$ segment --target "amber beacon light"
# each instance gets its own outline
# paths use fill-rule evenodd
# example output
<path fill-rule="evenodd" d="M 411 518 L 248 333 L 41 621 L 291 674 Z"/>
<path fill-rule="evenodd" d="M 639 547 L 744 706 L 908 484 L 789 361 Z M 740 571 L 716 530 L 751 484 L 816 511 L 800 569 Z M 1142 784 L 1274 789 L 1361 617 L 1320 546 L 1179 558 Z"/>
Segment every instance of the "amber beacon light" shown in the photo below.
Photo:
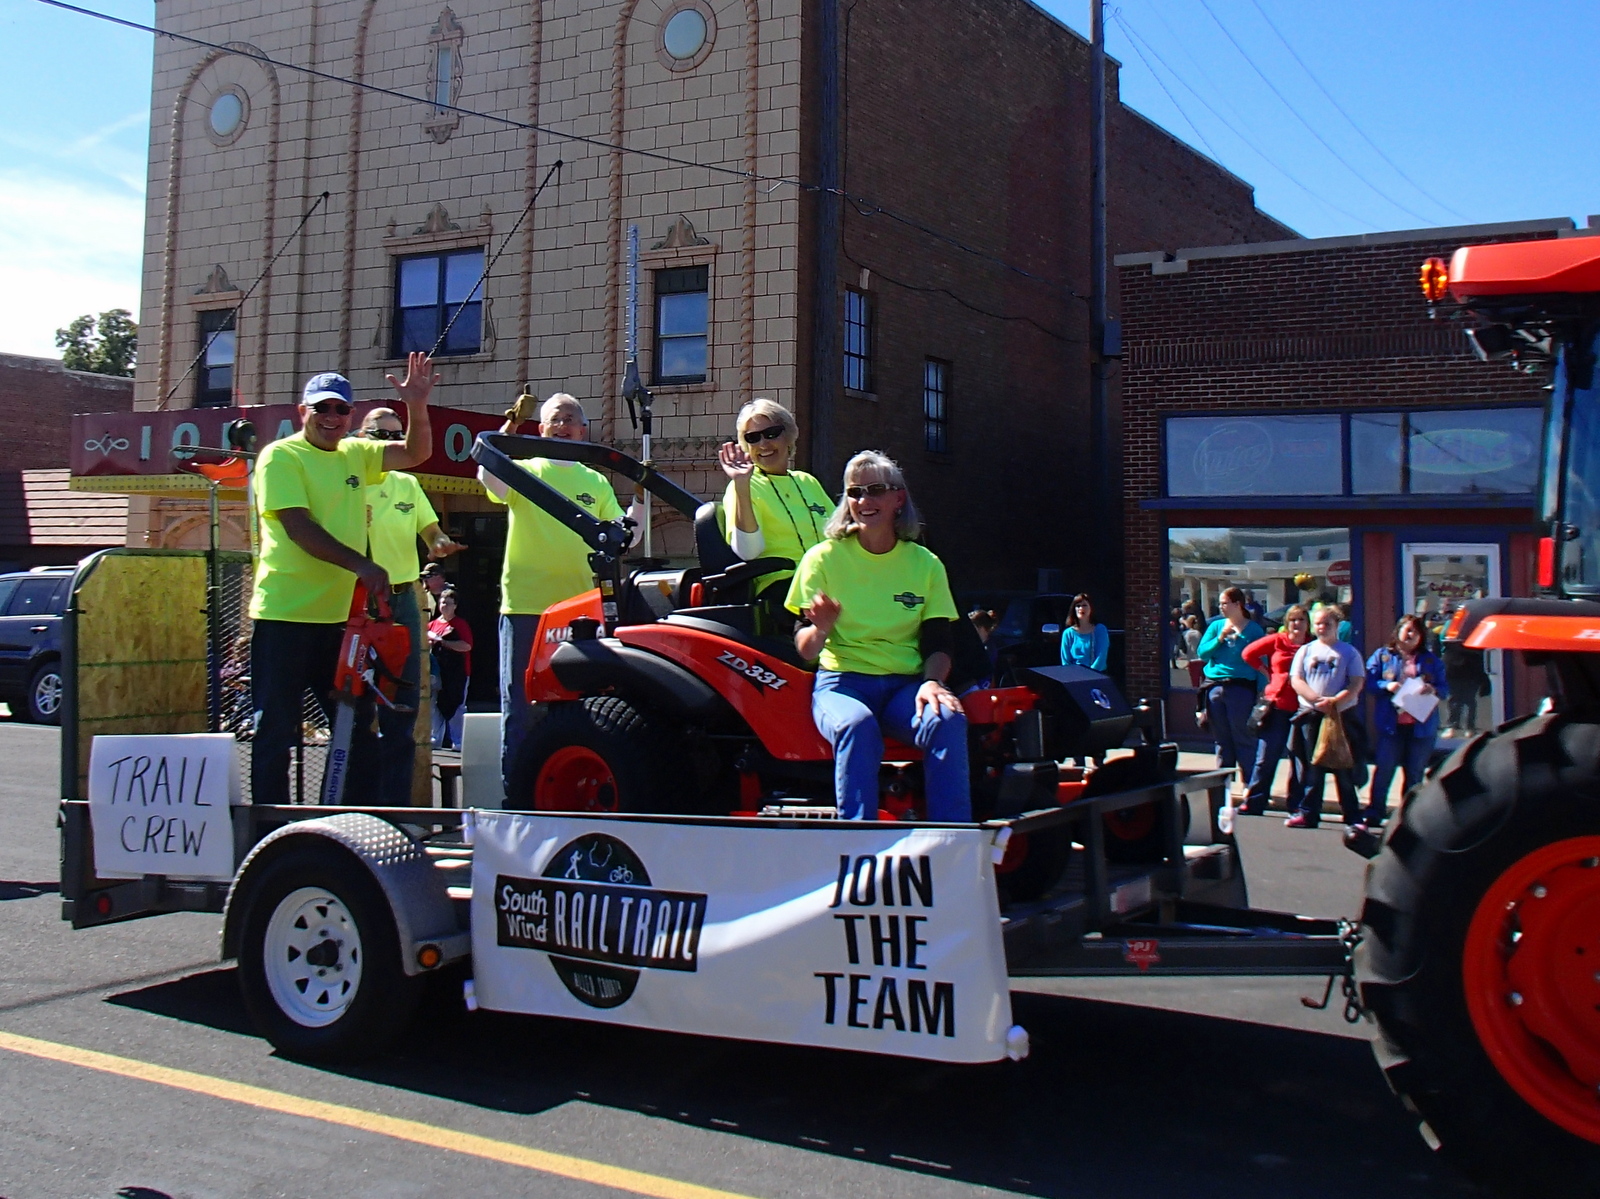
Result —
<path fill-rule="evenodd" d="M 1449 283 L 1448 265 L 1441 257 L 1430 257 L 1420 266 L 1419 283 L 1426 299 L 1432 304 L 1444 299 Z"/>

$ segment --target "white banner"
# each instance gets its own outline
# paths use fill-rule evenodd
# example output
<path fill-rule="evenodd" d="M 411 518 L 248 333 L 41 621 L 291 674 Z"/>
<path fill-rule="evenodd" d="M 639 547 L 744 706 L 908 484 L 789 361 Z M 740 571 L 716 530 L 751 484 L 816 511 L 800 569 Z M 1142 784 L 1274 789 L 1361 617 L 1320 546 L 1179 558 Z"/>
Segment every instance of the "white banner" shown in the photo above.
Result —
<path fill-rule="evenodd" d="M 151 873 L 184 880 L 228 881 L 233 877 L 234 851 L 230 805 L 242 802 L 236 741 L 231 734 L 194 734 L 186 735 L 103 735 L 92 738 L 88 785 L 96 876 L 103 878 L 137 878 Z"/>
<path fill-rule="evenodd" d="M 796 828 L 751 822 L 693 823 L 478 811 L 474 831 L 472 937 L 476 1000 L 490 1010 L 561 1016 L 696 1034 L 847 1049 L 954 1062 L 987 1062 L 1008 1057 L 1010 1003 L 988 834 L 980 829 L 874 828 L 829 821 Z"/>

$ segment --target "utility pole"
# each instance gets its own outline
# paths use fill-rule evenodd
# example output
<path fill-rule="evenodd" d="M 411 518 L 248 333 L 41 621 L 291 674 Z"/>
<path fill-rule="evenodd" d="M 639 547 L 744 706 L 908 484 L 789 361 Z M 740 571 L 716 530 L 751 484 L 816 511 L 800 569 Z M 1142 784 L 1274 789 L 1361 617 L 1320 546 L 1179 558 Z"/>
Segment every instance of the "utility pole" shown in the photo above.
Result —
<path fill-rule="evenodd" d="M 1107 390 L 1107 234 L 1105 64 L 1104 0 L 1091 0 L 1090 115 L 1091 192 L 1090 205 L 1090 450 L 1092 457 L 1089 474 L 1093 495 L 1094 561 L 1104 574 L 1095 586 L 1102 595 L 1121 591 L 1120 580 L 1114 580 L 1113 552 L 1116 539 L 1111 535 L 1115 516 L 1111 485 L 1114 475 L 1111 469 Z"/>

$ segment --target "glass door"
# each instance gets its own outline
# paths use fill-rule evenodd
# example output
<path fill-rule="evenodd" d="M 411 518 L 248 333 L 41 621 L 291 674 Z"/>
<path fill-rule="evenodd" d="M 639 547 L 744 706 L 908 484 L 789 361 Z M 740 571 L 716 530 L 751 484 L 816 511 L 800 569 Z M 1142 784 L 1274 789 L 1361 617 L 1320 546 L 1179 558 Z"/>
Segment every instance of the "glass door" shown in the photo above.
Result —
<path fill-rule="evenodd" d="M 1501 596 L 1500 546 L 1494 544 L 1408 543 L 1403 545 L 1405 611 L 1421 615 L 1430 631 L 1430 644 L 1439 651 L 1438 637 L 1454 609 L 1466 600 Z M 1504 719 L 1504 676 L 1501 651 L 1472 651 L 1457 647 L 1443 654 L 1450 697 L 1441 707 L 1440 738 L 1465 737 L 1476 731 L 1491 729 Z"/>

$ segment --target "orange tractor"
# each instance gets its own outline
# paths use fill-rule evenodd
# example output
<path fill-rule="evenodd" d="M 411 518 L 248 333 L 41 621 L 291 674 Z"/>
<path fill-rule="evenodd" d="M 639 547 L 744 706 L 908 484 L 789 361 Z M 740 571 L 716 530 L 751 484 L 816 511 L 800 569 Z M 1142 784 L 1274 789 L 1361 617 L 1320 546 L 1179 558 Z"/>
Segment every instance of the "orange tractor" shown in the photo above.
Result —
<path fill-rule="evenodd" d="M 1422 1135 L 1468 1174 L 1506 1195 L 1600 1196 L 1600 377 L 1600 236 L 1465 246 L 1449 261 L 1429 259 L 1420 280 L 1435 316 L 1462 320 L 1475 353 L 1550 377 L 1538 583 L 1545 598 L 1471 600 L 1456 611 L 1442 636 L 1469 649 L 1517 651 L 1547 672 L 1551 697 L 1537 713 L 1471 738 L 1412 792 L 1369 867 L 1356 967 L 1361 1003 L 1379 1026 L 1374 1048 L 1394 1091 L 1423 1118 Z"/>

